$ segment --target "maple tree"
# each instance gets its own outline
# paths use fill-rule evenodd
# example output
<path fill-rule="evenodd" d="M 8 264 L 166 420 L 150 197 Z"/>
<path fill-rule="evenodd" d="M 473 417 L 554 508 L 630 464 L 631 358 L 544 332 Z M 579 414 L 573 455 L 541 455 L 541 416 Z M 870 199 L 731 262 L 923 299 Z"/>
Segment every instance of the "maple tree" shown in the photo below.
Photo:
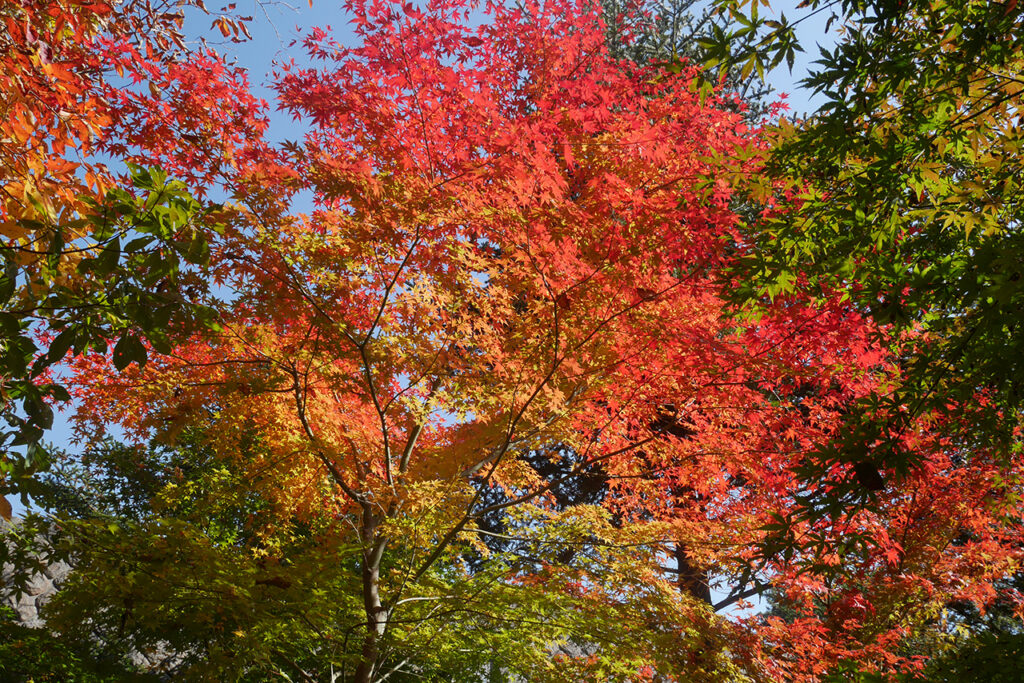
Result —
<path fill-rule="evenodd" d="M 902 429 L 904 422 L 933 411 L 952 415 L 947 426 L 964 446 L 998 447 L 1008 459 L 1019 446 L 1022 374 L 1019 366 L 1020 252 L 1020 143 L 1021 11 L 1016 2 L 896 3 L 809 2 L 807 13 L 829 12 L 844 32 L 834 50 L 825 50 L 803 84 L 826 97 L 826 104 L 807 120 L 780 127 L 766 168 L 768 177 L 787 186 L 793 210 L 768 213 L 749 223 L 749 236 L 766 247 L 748 255 L 743 272 L 750 276 L 742 294 L 751 298 L 799 289 L 810 292 L 839 290 L 879 322 L 907 331 L 899 346 L 905 370 L 899 385 L 875 396 L 851 416 L 850 438 L 839 450 Z M 718 4 L 743 21 L 742 32 L 758 34 L 758 45 L 740 58 L 746 69 L 776 62 L 799 47 L 792 22 L 773 21 L 745 10 L 748 3 L 724 2 Z M 913 456 L 897 450 L 882 457 L 897 467 L 912 466 Z M 727 60 L 729 36 L 723 33 L 715 59 Z M 762 198 L 769 189 L 762 185 L 754 191 Z M 956 419 L 959 413 L 970 413 L 971 420 Z"/>
<path fill-rule="evenodd" d="M 1021 11 L 1016 2 L 814 2 L 802 3 L 804 13 L 794 21 L 759 14 L 757 3 L 719 2 L 719 7 L 736 22 L 733 30 L 707 42 L 713 61 L 761 72 L 800 51 L 795 26 L 815 15 L 831 15 L 827 24 L 842 27 L 834 49 L 824 49 L 802 84 L 825 97 L 826 103 L 805 121 L 784 122 L 776 131 L 763 182 L 753 188 L 752 197 L 785 197 L 788 210 L 760 212 L 744 228 L 746 239 L 762 246 L 748 254 L 739 273 L 740 296 L 748 302 L 793 291 L 828 297 L 838 291 L 888 329 L 902 372 L 850 409 L 843 437 L 823 443 L 799 471 L 804 481 L 829 479 L 837 464 L 865 458 L 897 475 L 920 471 L 922 451 L 906 448 L 902 436 L 923 415 L 955 450 L 954 469 L 976 465 L 976 452 L 991 454 L 1016 479 L 1020 444 L 1019 300 L 1020 138 Z M 843 517 L 853 507 L 872 504 L 839 485 L 827 497 L 805 503 L 795 518 Z M 757 36 L 745 54 L 737 55 L 733 36 Z M 780 522 L 777 540 L 784 546 L 788 525 Z M 955 622 L 955 601 L 940 617 Z M 927 676 L 946 675 L 938 668 Z"/>
<path fill-rule="evenodd" d="M 276 148 L 260 140 L 259 110 L 236 71 L 202 86 L 217 61 L 202 53 L 175 64 L 168 75 L 138 59 L 148 78 L 166 77 L 173 107 L 152 92 L 120 90 L 111 112 L 122 127 L 108 149 L 173 171 L 197 196 L 207 182 L 226 186 L 234 199 L 217 211 L 203 273 L 227 301 L 196 295 L 216 312 L 216 329 L 174 338 L 172 348 L 131 366 L 83 347 L 71 362 L 81 436 L 96 439 L 113 424 L 162 455 L 117 456 L 152 468 L 200 463 L 186 478 L 165 469 L 148 513 L 87 515 L 69 528 L 79 568 L 52 608 L 53 627 L 84 638 L 90 624 L 144 651 L 171 642 L 189 675 L 228 678 L 262 672 L 368 681 L 408 675 L 445 680 L 473 679 L 482 669 L 537 680 L 816 680 L 850 658 L 883 673 L 919 664 L 897 650 L 907 637 L 930 628 L 951 598 L 989 604 L 1021 558 L 1013 466 L 985 447 L 969 453 L 945 431 L 950 416 L 921 411 L 893 440 L 920 464 L 901 478 L 867 452 L 831 464 L 818 483 L 799 474 L 819 446 L 842 435 L 849 409 L 901 377 L 900 357 L 887 349 L 888 331 L 836 292 L 820 301 L 782 291 L 757 317 L 734 316 L 725 271 L 750 246 L 732 204 L 760 170 L 765 145 L 729 94 L 706 92 L 694 66 L 665 69 L 617 59 L 605 44 L 605 25 L 585 2 L 487 6 L 483 25 L 469 22 L 475 5 L 438 0 L 427 5 L 351 2 L 358 45 L 347 49 L 317 29 L 302 44 L 317 68 L 283 64 L 276 83 L 280 105 L 310 126 L 303 140 Z M 772 585 L 783 588 L 795 616 L 727 620 L 714 613 Z M 287 210 L 294 193 L 311 190 L 318 208 L 306 217 Z M 186 130 L 198 130 L 213 153 L 200 153 Z M 580 649 L 552 657 L 552 648 L 572 642 Z M 217 105 L 227 87 L 235 105 Z M 869 499 L 871 506 L 831 505 Z"/>

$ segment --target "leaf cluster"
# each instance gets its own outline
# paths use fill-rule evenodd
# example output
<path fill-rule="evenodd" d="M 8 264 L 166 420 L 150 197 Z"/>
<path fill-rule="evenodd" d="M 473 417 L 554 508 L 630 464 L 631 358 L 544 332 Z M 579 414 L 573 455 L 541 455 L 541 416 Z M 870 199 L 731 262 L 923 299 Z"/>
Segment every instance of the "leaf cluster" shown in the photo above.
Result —
<path fill-rule="evenodd" d="M 135 167 L 131 177 L 132 187 L 109 189 L 102 202 L 85 197 L 81 216 L 69 222 L 53 222 L 40 205 L 35 218 L 14 221 L 38 238 L 33 242 L 13 242 L 1 248 L 5 267 L 0 282 L 0 325 L 2 329 L 0 367 L 4 395 L 3 416 L 8 426 L 0 442 L 5 490 L 30 494 L 32 473 L 47 466 L 47 457 L 39 441 L 53 422 L 53 403 L 67 402 L 72 396 L 53 374 L 67 356 L 106 352 L 112 347 L 113 365 L 121 370 L 134 363 L 144 367 L 149 348 L 161 354 L 171 351 L 171 338 L 187 336 L 213 322 L 213 310 L 199 303 L 209 285 L 198 272 L 209 263 L 208 231 L 213 208 L 205 207 L 159 170 Z M 43 233 L 50 236 L 45 246 L 37 240 Z"/>
<path fill-rule="evenodd" d="M 802 122 L 780 121 L 765 168 L 766 180 L 756 192 L 764 207 L 745 221 L 743 242 L 752 245 L 730 276 L 737 278 L 736 300 L 755 308 L 770 300 L 843 300 L 857 313 L 876 321 L 879 342 L 888 345 L 897 360 L 897 372 L 884 385 L 849 408 L 842 436 L 820 446 L 818 453 L 798 467 L 799 478 L 810 485 L 823 484 L 831 491 L 816 513 L 814 500 L 806 502 L 807 519 L 818 519 L 866 504 L 883 482 L 877 471 L 900 479 L 922 464 L 905 439 L 920 418 L 941 422 L 950 448 L 969 460 L 971 451 L 996 448 L 1007 465 L 1019 448 L 1019 424 L 1024 401 L 1024 353 L 1019 332 L 1024 294 L 1020 276 L 1022 203 L 1019 113 L 1022 73 L 1022 13 L 1016 2 L 813 2 L 803 3 L 804 19 L 826 11 L 843 31 L 834 49 L 824 49 L 803 85 L 827 98 L 821 109 Z M 758 3 L 723 2 L 718 6 L 737 21 L 740 28 L 722 35 L 714 48 L 721 53 L 738 34 L 759 36 L 743 64 L 750 69 L 777 63 L 795 49 L 793 25 L 758 17 Z"/>

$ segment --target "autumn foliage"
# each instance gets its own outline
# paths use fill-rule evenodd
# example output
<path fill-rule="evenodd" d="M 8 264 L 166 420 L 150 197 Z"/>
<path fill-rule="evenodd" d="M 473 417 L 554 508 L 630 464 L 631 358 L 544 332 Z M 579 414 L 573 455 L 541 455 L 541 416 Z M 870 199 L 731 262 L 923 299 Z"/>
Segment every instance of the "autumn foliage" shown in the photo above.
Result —
<path fill-rule="evenodd" d="M 81 52 L 149 86 L 74 95 L 83 133 L 68 141 L 169 170 L 200 197 L 214 183 L 233 195 L 216 217 L 206 275 L 216 286 L 217 325 L 120 372 L 105 353 L 80 354 L 72 364 L 80 435 L 91 440 L 116 424 L 138 443 L 204 448 L 267 506 L 249 518 L 255 591 L 287 590 L 294 582 L 349 591 L 323 597 L 342 606 L 316 626 L 350 680 L 373 681 L 392 671 L 454 668 L 467 641 L 479 648 L 478 659 L 535 680 L 815 680 L 848 659 L 885 673 L 917 665 L 908 639 L 932 629 L 950 600 L 993 601 L 996 582 L 1015 571 L 1021 558 L 1012 463 L 960 449 L 929 414 L 886 433 L 819 484 L 806 484 L 797 471 L 819 446 L 839 436 L 845 413 L 900 372 L 883 329 L 838 295 L 812 303 L 796 294 L 765 303 L 760 315 L 738 315 L 726 302 L 725 268 L 752 246 L 737 235 L 738 188 L 758 172 L 763 143 L 730 94 L 702 89 L 696 67 L 675 72 L 611 58 L 595 8 L 568 0 L 512 7 L 437 0 L 426 5 L 349 1 L 359 43 L 346 48 L 318 29 L 302 42 L 312 66 L 282 65 L 274 83 L 280 105 L 309 128 L 303 140 L 276 147 L 263 140 L 260 105 L 247 93 L 245 76 L 203 51 L 163 64 L 151 50 L 99 37 Z M 289 577 L 268 569 L 288 560 L 271 538 L 298 524 L 319 547 Z M 772 587 L 793 614 L 729 619 L 714 613 Z M 911 471 L 889 471 L 878 453 L 889 446 L 915 450 L 922 464 Z M 564 483 L 598 481 L 589 505 L 558 499 Z M 58 145 L 9 114 L 4 122 L 23 143 Z M 526 558 L 491 542 L 498 528 L 533 548 Z M 230 632 L 226 615 L 208 637 L 246 642 L 257 626 Z M 71 30 L 90 31 L 82 13 L 102 11 L 82 5 L 62 19 Z M 288 208 L 297 192 L 311 192 L 317 208 L 306 216 Z M 102 179 L 86 177 L 82 186 L 58 182 L 69 212 L 74 193 Z M 834 489 L 849 503 L 809 515 L 815 500 L 835 500 Z M 552 644 L 582 644 L 584 654 L 550 656 Z M 58 172 L 48 152 L 17 159 Z M 33 65 L 53 90 L 65 72 Z M 18 189 L 31 198 L 27 165 Z M 206 661 L 210 677 L 232 670 Z"/>
<path fill-rule="evenodd" d="M 180 34 L 184 15 L 181 6 L 156 6 L 130 2 L 115 6 L 102 2 L 10 2 L 0 9 L 6 32 L 2 44 L 4 61 L 0 152 L 4 170 L 3 222 L 6 239 L 24 238 L 25 225 L 15 222 L 18 217 L 57 222 L 73 220 L 85 207 L 81 198 L 99 196 L 117 177 L 96 155 L 100 152 L 120 161 L 162 159 L 168 170 L 187 177 L 200 145 L 205 150 L 202 179 L 208 181 L 224 161 L 217 151 L 233 149 L 245 132 L 262 130 L 255 99 L 247 93 L 242 72 L 230 70 L 213 52 L 188 51 Z M 173 147 L 174 154 L 158 158 Z"/>
<path fill-rule="evenodd" d="M 9 2 L 0 6 L 4 30 L 0 40 L 0 159 L 3 202 L 0 206 L 3 270 L 0 276 L 1 323 L 4 343 L 0 372 L 3 459 L 0 463 L 0 484 L 6 492 L 32 489 L 32 473 L 47 463 L 39 440 L 54 418 L 48 402 L 66 400 L 69 394 L 49 373 L 69 352 L 103 351 L 114 345 L 116 363 L 145 362 L 145 342 L 166 353 L 170 336 L 189 333 L 202 318 L 196 294 L 206 289 L 206 239 L 216 228 L 213 206 L 200 206 L 180 183 L 168 181 L 164 172 L 131 166 L 134 162 L 163 168 L 193 182 L 191 190 L 201 196 L 227 179 L 234 155 L 247 135 L 263 128 L 259 102 L 248 93 L 244 75 L 209 50 L 187 47 L 181 32 L 187 3 Z M 245 28 L 238 17 L 218 16 L 217 21 L 234 31 Z"/>

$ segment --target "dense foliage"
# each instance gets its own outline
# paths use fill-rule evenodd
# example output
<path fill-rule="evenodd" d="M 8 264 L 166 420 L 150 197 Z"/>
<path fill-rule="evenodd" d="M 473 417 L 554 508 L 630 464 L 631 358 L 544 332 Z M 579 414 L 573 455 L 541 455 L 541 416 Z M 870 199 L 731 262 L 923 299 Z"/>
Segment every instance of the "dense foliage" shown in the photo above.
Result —
<path fill-rule="evenodd" d="M 195 304 L 207 285 L 208 235 L 216 229 L 215 206 L 203 205 L 161 171 L 132 167 L 137 148 L 175 149 L 175 161 L 162 164 L 187 175 L 193 158 L 202 155 L 206 180 L 213 180 L 238 139 L 261 125 L 253 116 L 253 98 L 237 88 L 237 76 L 211 53 L 187 51 L 180 31 L 184 6 L 138 3 L 39 2 L 0 3 L 0 178 L 0 257 L 0 418 L 0 493 L 31 493 L 34 473 L 48 462 L 39 440 L 53 422 L 52 401 L 67 401 L 68 391 L 50 372 L 68 355 L 114 348 L 117 366 L 146 361 L 147 346 L 168 353 L 174 336 L 187 335 L 210 320 L 211 312 Z M 217 20 L 237 31 L 240 22 L 224 15 Z M 10 517 L 10 503 L 0 494 L 0 514 Z M 119 176 L 106 165 L 111 159 L 125 170 Z M 185 57 L 203 76 L 182 66 Z M 208 105 L 230 95 L 231 104 Z"/>
<path fill-rule="evenodd" d="M 892 332 L 891 342 L 902 366 L 899 381 L 872 396 L 851 413 L 848 437 L 806 473 L 817 478 L 836 461 L 868 448 L 875 462 L 901 472 L 920 464 L 898 442 L 908 423 L 929 412 L 944 415 L 947 436 L 966 455 L 976 449 L 995 449 L 1009 462 L 1020 448 L 1019 424 L 1022 407 L 1021 301 L 1021 132 L 1019 124 L 1024 16 L 1016 2 L 813 2 L 804 3 L 808 14 L 829 13 L 845 30 L 836 47 L 825 51 L 803 84 L 827 99 L 821 109 L 805 121 L 785 122 L 776 130 L 764 174 L 752 188 L 753 197 L 786 197 L 780 208 L 760 212 L 743 233 L 759 247 L 746 255 L 739 294 L 749 299 L 798 291 L 825 298 L 841 295 Z M 795 47 L 795 22 L 785 24 L 742 11 L 748 2 L 718 3 L 742 21 L 741 35 L 757 34 L 757 44 L 744 55 L 730 57 L 731 36 L 723 33 L 714 48 L 720 59 L 736 59 L 748 66 L 775 62 Z"/>
<path fill-rule="evenodd" d="M 870 263 L 901 268 L 900 254 L 946 244 L 920 216 L 861 254 L 824 238 L 862 239 L 836 222 L 849 205 L 814 184 L 820 162 L 851 182 L 890 166 L 850 151 L 856 135 L 800 166 L 816 127 L 786 137 L 763 129 L 735 93 L 653 38 L 653 64 L 630 32 L 659 22 L 605 14 L 574 0 L 508 6 L 436 0 L 424 5 L 350 1 L 356 44 L 344 47 L 322 28 L 302 40 L 306 62 L 282 64 L 274 82 L 279 104 L 307 129 L 303 139 L 277 146 L 264 140 L 263 106 L 248 91 L 245 74 L 210 52 L 136 47 L 95 16 L 131 16 L 132 6 L 78 5 L 69 13 L 93 12 L 83 35 L 62 33 L 61 5 L 41 13 L 77 59 L 95 59 L 151 87 L 95 80 L 101 126 L 80 143 L 137 165 L 133 174 L 73 190 L 87 198 L 45 221 L 11 213 L 22 252 L 46 235 L 58 235 L 40 287 L 26 271 L 10 276 L 14 294 L 64 312 L 18 316 L 4 344 L 32 361 L 6 367 L 5 384 L 55 392 L 46 370 L 62 360 L 86 453 L 29 482 L 60 514 L 22 528 L 24 541 L 73 560 L 76 569 L 45 614 L 58 647 L 146 654 L 168 674 L 198 680 L 506 680 L 813 681 L 854 671 L 863 677 L 913 674 L 957 641 L 949 609 L 1000 609 L 1012 622 L 1021 608 L 1014 578 L 1021 561 L 1016 414 L 984 372 L 954 386 L 952 373 L 926 374 L 966 320 L 981 316 L 963 296 L 936 314 L 908 283 L 897 286 L 905 316 L 884 315 Z M 867 136 L 902 129 L 910 107 L 885 108 L 900 89 L 888 85 Z M 770 590 L 780 609 L 740 619 L 717 613 Z M 923 192 L 960 183 L 967 171 L 947 160 Z M 314 197 L 309 215 L 290 210 L 299 192 Z M 961 260 L 985 251 L 972 242 L 949 248 Z M 81 250 L 70 287 L 56 279 Z M 1016 231 L 996 215 L 989 239 Z M 94 299 L 104 303 L 102 323 L 89 322 Z M 114 206 L 119 222 L 89 220 Z M 220 206 L 202 199 L 215 190 L 230 197 Z M 794 217 L 820 227 L 804 235 Z M 979 425 L 1004 438 L 977 438 Z M 36 70 L 45 51 L 33 42 Z"/>

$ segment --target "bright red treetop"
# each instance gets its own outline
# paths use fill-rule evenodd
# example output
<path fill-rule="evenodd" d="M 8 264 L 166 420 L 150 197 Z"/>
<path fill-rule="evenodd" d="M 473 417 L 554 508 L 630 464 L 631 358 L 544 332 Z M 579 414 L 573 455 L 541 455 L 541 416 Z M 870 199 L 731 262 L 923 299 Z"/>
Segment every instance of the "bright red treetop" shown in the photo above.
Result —
<path fill-rule="evenodd" d="M 880 511 L 844 521 L 874 540 L 874 545 L 844 550 L 841 527 L 805 528 L 821 535 L 831 566 L 855 565 L 856 577 L 827 582 L 796 577 L 792 558 L 771 558 L 761 577 L 784 583 L 809 610 L 798 621 L 755 620 L 710 660 L 694 654 L 691 628 L 709 625 L 707 578 L 735 579 L 768 525 L 795 506 L 795 465 L 839 426 L 842 411 L 893 371 L 871 341 L 874 329 L 840 301 L 817 309 L 781 300 L 757 323 L 729 318 L 718 276 L 735 248 L 732 180 L 756 171 L 757 139 L 725 96 L 700 97 L 693 70 L 676 75 L 611 58 L 601 26 L 585 3 L 559 1 L 514 8 L 486 5 L 487 23 L 474 27 L 475 6 L 437 1 L 425 8 L 387 3 L 349 3 L 361 45 L 346 50 L 318 29 L 304 43 L 321 68 L 283 67 L 277 84 L 281 105 L 311 127 L 303 141 L 269 154 L 254 139 L 230 185 L 239 189 L 232 227 L 215 254 L 215 276 L 235 292 L 216 340 L 197 340 L 131 377 L 112 375 L 97 358 L 80 365 L 85 422 L 121 424 L 137 436 L 172 441 L 182 428 L 201 427 L 225 460 L 255 436 L 267 451 L 252 484 L 276 503 L 283 518 L 337 516 L 337 531 L 360 545 L 364 625 L 354 680 L 371 680 L 383 655 L 379 643 L 401 630 L 401 602 L 469 534 L 480 517 L 514 506 L 554 506 L 550 484 L 532 463 L 571 454 L 571 476 L 594 472 L 609 479 L 604 502 L 651 555 L 636 555 L 652 587 L 670 585 L 659 565 L 670 552 L 678 561 L 677 651 L 637 650 L 667 676 L 736 659 L 753 676 L 812 677 L 850 652 L 888 668 L 893 646 L 915 624 L 906 604 L 931 605 L 984 588 L 1011 566 L 1018 551 L 992 531 L 995 517 L 966 498 L 991 486 L 999 467 L 980 456 L 954 468 L 946 447 L 926 430 L 902 438 L 934 454 L 928 469 L 880 493 Z M 977 515 L 939 525 L 933 505 L 913 492 L 927 481 L 944 481 L 943 505 Z M 166 144 L 153 147 L 199 178 L 228 170 Z M 576 584 L 583 605 L 613 604 L 626 595 L 584 580 Z M 311 190 L 319 208 L 309 216 L 289 216 L 284 205 L 295 190 Z M 131 125 L 159 137 L 165 109 L 158 108 Z M 983 546 L 942 542 L 954 527 L 972 530 Z M 560 569 L 556 566 L 539 570 L 556 587 Z M 970 494 L 955 493 L 954 481 L 971 482 Z M 957 585 L 942 578 L 970 566 Z M 497 489 L 505 502 L 487 503 Z"/>

